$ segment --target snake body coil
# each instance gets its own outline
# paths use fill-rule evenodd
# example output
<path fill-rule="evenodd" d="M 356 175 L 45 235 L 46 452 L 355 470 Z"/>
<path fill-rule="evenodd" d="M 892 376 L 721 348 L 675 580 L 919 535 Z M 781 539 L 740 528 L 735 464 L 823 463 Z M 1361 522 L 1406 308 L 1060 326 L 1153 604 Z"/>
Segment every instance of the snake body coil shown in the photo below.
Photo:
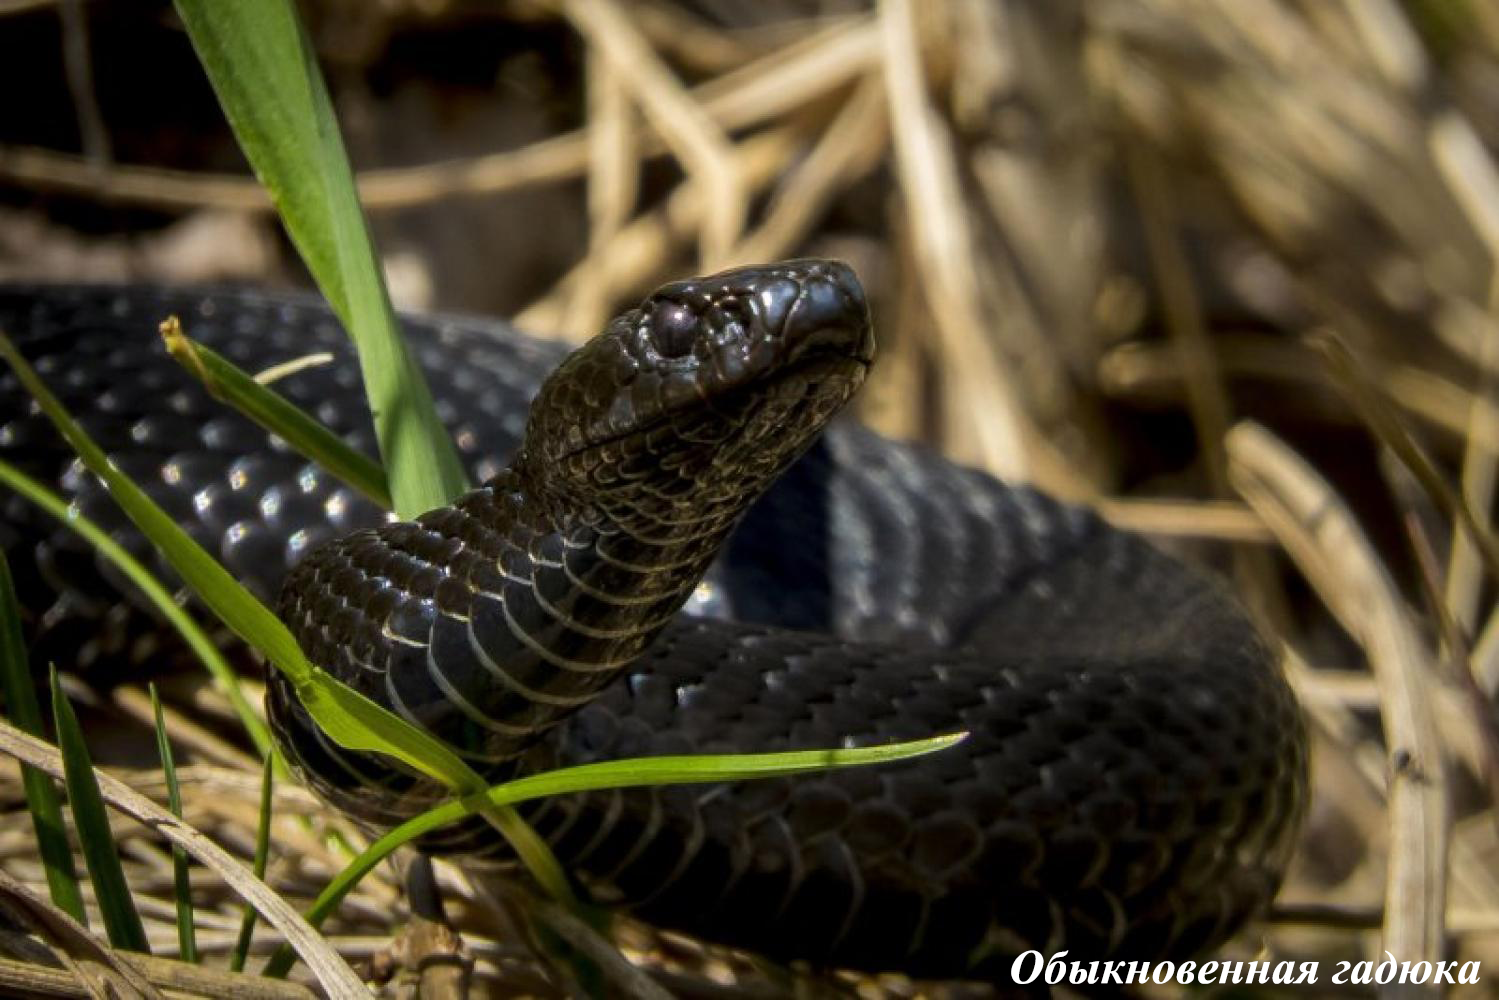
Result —
<path fill-rule="evenodd" d="M 936 977 L 1004 977 L 1019 950 L 1068 951 L 1073 959 L 1178 957 L 1219 943 L 1274 894 L 1305 797 L 1305 744 L 1295 704 L 1253 628 L 1219 586 L 1088 514 L 846 425 L 818 431 L 857 386 L 872 352 L 861 291 L 842 265 L 801 261 L 666 286 L 569 359 L 536 390 L 561 353 L 492 323 L 409 320 L 408 332 L 462 452 L 487 486 L 414 523 L 381 525 L 378 512 L 243 420 L 217 407 L 149 343 L 154 322 L 175 311 L 193 335 L 253 369 L 316 350 L 334 351 L 335 364 L 293 374 L 277 387 L 363 448 L 373 445 L 352 359 L 326 310 L 298 299 L 126 289 L 0 289 L 0 323 L 117 462 L 263 597 L 282 590 L 282 613 L 313 660 L 448 741 L 488 776 L 623 756 L 865 745 L 968 729 L 959 748 L 904 763 L 775 781 L 578 795 L 534 803 L 524 813 L 596 895 L 663 925 L 783 958 Z M 85 546 L 6 496 L 0 541 L 15 570 L 39 653 L 62 662 L 138 659 L 161 652 L 159 628 Z M 389 763 L 335 749 L 274 677 L 267 697 L 284 745 L 320 794 L 369 823 L 389 825 L 430 804 L 441 791 Z M 60 482 L 80 508 L 143 549 L 98 485 L 77 469 L 7 375 L 0 382 L 0 457 Z M 428 850 L 498 854 L 493 834 L 473 823 L 433 834 Z"/>

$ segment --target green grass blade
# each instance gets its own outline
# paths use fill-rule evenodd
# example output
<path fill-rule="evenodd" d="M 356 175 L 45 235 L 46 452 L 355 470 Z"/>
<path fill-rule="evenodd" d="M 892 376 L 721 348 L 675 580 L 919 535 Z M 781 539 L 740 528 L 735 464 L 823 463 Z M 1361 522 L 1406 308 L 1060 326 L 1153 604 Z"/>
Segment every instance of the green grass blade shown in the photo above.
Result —
<path fill-rule="evenodd" d="M 480 810 L 490 825 L 500 832 L 535 881 L 555 899 L 576 910 L 580 909 L 581 904 L 565 871 L 547 844 L 521 816 L 508 806 L 485 805 Z"/>
<path fill-rule="evenodd" d="M 52 901 L 81 924 L 87 925 L 83 899 L 63 821 L 59 796 L 50 776 L 22 764 L 23 787 Z M 20 625 L 19 608 L 7 562 L 0 552 L 0 678 L 8 717 L 16 727 L 33 736 L 45 739 L 41 710 L 33 684 Z"/>
<path fill-rule="evenodd" d="M 316 461 L 388 509 L 392 504 L 385 488 L 383 471 L 365 456 L 351 448 L 307 414 L 261 384 L 215 352 L 188 339 L 175 317 L 162 324 L 162 334 L 173 357 L 203 382 L 210 393 L 236 407 L 267 430 L 279 435 L 301 454 Z M 573 903 L 569 881 L 546 845 L 517 815 L 504 810 L 494 810 L 489 819 L 510 843 L 522 861 L 542 885 L 549 887 L 555 897 Z"/>
<path fill-rule="evenodd" d="M 63 408 L 7 338 L 0 334 L 0 356 L 10 363 L 20 382 L 81 458 L 87 468 L 105 482 L 116 501 L 146 537 L 156 545 L 197 596 L 233 631 L 268 657 L 291 680 L 301 701 L 330 737 L 346 748 L 388 753 L 455 788 L 470 791 L 484 784 L 442 741 L 408 724 L 308 662 L 287 628 L 112 463 Z"/>
<path fill-rule="evenodd" d="M 281 436 L 298 452 L 325 467 L 388 509 L 391 504 L 380 467 L 353 449 L 304 412 L 211 350 L 188 339 L 174 318 L 161 327 L 171 355 L 203 382 L 211 394 L 235 406 L 266 429 Z M 542 885 L 550 887 L 554 895 L 565 901 L 573 901 L 568 879 L 546 845 L 517 815 L 504 810 L 494 810 L 489 819 L 511 844 L 522 861 Z"/>
<path fill-rule="evenodd" d="M 175 316 L 162 324 L 161 331 L 169 353 L 185 369 L 201 381 L 210 394 L 232 406 L 266 430 L 282 438 L 298 453 L 316 462 L 329 472 L 386 510 L 394 508 L 385 475 L 380 465 L 352 447 L 318 421 L 274 390 L 264 385 L 213 350 L 195 342 L 186 335 Z"/>
<path fill-rule="evenodd" d="M 374 252 L 330 102 L 304 30 L 289 0 L 266 0 L 253 4 L 227 4 L 210 0 L 177 0 L 176 6 L 244 152 L 277 205 L 288 233 L 355 342 L 396 513 L 406 519 L 447 503 L 469 486 L 453 445 L 436 416 L 427 384 L 400 332 Z M 347 688 L 328 684 L 319 670 L 305 674 L 295 667 L 288 673 L 303 703 L 332 739 L 351 748 L 386 749 L 461 791 L 475 791 L 483 784 L 455 755 Z M 544 844 L 518 818 L 502 811 L 487 815 L 515 844 L 542 883 L 567 900 L 569 887 Z"/>
<path fill-rule="evenodd" d="M 673 756 L 628 759 L 564 768 L 518 779 L 460 799 L 450 800 L 400 825 L 376 840 L 330 882 L 305 915 L 310 923 L 317 928 L 360 880 L 394 850 L 421 836 L 482 810 L 486 805 L 511 807 L 526 801 L 554 795 L 630 787 L 707 783 L 791 775 L 902 760 L 950 748 L 966 738 L 966 732 L 868 748 L 776 752 L 756 754 Z M 290 949 L 282 947 L 267 964 L 264 976 L 285 976 L 295 958 Z"/>
<path fill-rule="evenodd" d="M 180 846 L 172 845 L 174 888 L 180 955 L 183 962 L 198 964 L 194 910 L 192 902 L 188 855 Z M 155 684 L 151 683 L 148 687 L 154 718 L 156 740 L 168 794 L 168 808 L 178 819 L 182 818 L 181 794 L 172 753 L 164 722 L 161 704 Z"/>
<path fill-rule="evenodd" d="M 162 614 L 209 671 L 218 689 L 225 695 L 262 757 L 271 752 L 271 737 L 266 724 L 241 690 L 238 676 L 209 636 L 178 603 L 152 572 L 94 522 L 73 511 L 66 500 L 10 464 L 0 460 L 0 483 L 19 494 L 75 532 L 124 574 Z"/>
<path fill-rule="evenodd" d="M 263 771 L 260 793 L 260 805 L 253 863 L 253 872 L 258 879 L 264 880 L 269 855 L 270 827 L 272 817 L 274 770 L 268 761 Z M 229 967 L 231 972 L 241 972 L 244 968 L 258 917 L 258 911 L 246 902 L 234 949 L 230 957 Z"/>
<path fill-rule="evenodd" d="M 149 946 L 117 853 L 104 802 L 95 777 L 90 756 L 75 714 L 60 685 L 57 672 L 54 666 L 50 672 L 54 719 L 59 749 L 64 767 L 65 783 L 77 833 L 110 943 L 119 948 L 149 954 Z"/>
<path fill-rule="evenodd" d="M 225 3 L 220 0 L 176 0 L 177 9 L 245 155 L 277 205 L 285 227 L 319 285 L 355 341 L 396 512 L 407 519 L 446 503 L 467 488 L 467 479 L 449 438 L 434 412 L 427 384 L 400 333 L 376 258 L 331 104 L 308 39 L 290 0 L 260 0 L 254 3 Z"/>
<path fill-rule="evenodd" d="M 191 589 L 231 629 L 266 656 L 292 683 L 298 698 L 331 739 L 346 748 L 390 754 L 462 794 L 480 792 L 486 784 L 451 748 L 430 734 L 411 725 L 340 682 L 307 660 L 288 629 L 128 478 L 119 472 L 43 383 L 7 337 L 0 333 L 0 357 L 10 365 L 18 380 L 90 470 L 107 484 L 112 496 L 146 537 L 156 545 Z M 542 885 L 566 902 L 571 899 L 570 889 L 544 844 L 532 832 L 518 843 L 518 851 Z M 519 816 L 485 813 L 508 836 L 525 825 Z"/>

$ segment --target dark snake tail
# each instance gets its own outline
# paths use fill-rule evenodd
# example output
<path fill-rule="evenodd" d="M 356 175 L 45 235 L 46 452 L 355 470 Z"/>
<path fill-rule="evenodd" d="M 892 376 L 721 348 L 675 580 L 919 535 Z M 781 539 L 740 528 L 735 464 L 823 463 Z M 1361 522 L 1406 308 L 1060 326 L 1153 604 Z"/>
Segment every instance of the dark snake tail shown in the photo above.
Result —
<path fill-rule="evenodd" d="M 254 370 L 321 349 L 337 360 L 283 379 L 277 388 L 361 447 L 373 450 L 355 363 L 328 311 L 303 298 L 140 289 L 0 288 L 0 323 L 117 462 L 264 598 L 274 597 L 311 659 L 447 741 L 490 778 L 621 756 L 867 745 L 961 730 L 973 735 L 956 749 L 899 764 L 776 781 L 587 794 L 533 803 L 525 813 L 595 895 L 658 924 L 785 959 L 925 976 L 1005 979 L 1014 954 L 1034 948 L 1079 959 L 1184 957 L 1220 943 L 1273 897 L 1305 802 L 1306 752 L 1299 712 L 1266 647 L 1222 587 L 1086 513 L 841 423 L 819 432 L 859 383 L 872 351 L 861 291 L 842 265 L 799 261 L 667 286 L 569 358 L 498 323 L 410 318 L 406 327 L 456 441 L 483 488 L 412 523 L 397 525 L 245 421 L 212 403 L 153 343 L 155 322 L 175 311 L 191 334 Z M 7 495 L 0 539 L 16 573 L 37 655 L 82 665 L 159 661 L 174 651 L 160 624 L 86 546 Z M 284 746 L 322 796 L 372 826 L 396 824 L 443 793 L 388 761 L 342 751 L 325 740 L 275 676 L 267 700 Z M 54 482 L 142 555 L 146 547 L 5 375 L 0 377 L 0 456 Z M 504 857 L 492 831 L 470 822 L 431 835 L 426 850 Z"/>

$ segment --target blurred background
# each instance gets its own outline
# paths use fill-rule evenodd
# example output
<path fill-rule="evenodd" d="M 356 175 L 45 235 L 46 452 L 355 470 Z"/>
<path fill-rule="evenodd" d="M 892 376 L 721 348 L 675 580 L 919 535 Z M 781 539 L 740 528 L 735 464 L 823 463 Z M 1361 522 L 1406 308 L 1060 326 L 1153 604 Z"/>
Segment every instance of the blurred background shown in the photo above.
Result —
<path fill-rule="evenodd" d="M 1283 649 L 1314 735 L 1316 797 L 1291 880 L 1271 921 L 1243 937 L 1243 956 L 1335 960 L 1397 955 L 1499 963 L 1499 844 L 1493 807 L 1499 752 L 1499 625 L 1491 603 L 1499 550 L 1490 531 L 1499 431 L 1492 391 L 1499 353 L 1494 317 L 1499 234 L 1499 6 L 1480 0 L 887 0 L 306 0 L 300 5 L 326 74 L 398 306 L 506 316 L 534 335 L 579 340 L 663 279 L 800 254 L 843 257 L 857 268 L 873 298 L 882 354 L 858 415 L 888 435 L 925 440 L 956 459 L 1076 500 L 1226 573 Z M 238 150 L 169 3 L 114 0 L 0 0 L 0 280 L 201 282 L 301 288 L 308 279 Z M 1490 981 L 1453 995 L 1497 996 Z"/>

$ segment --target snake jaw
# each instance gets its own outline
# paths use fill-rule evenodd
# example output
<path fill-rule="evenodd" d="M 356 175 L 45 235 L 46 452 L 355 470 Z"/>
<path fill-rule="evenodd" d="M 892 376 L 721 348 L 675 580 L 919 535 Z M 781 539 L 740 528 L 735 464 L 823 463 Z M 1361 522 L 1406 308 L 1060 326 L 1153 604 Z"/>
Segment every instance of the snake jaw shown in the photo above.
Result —
<path fill-rule="evenodd" d="M 875 350 L 868 309 L 860 282 L 848 266 L 835 261 L 799 260 L 763 267 L 734 269 L 711 276 L 665 285 L 572 355 L 543 386 L 533 405 L 522 455 L 537 481 L 553 480 L 567 492 L 600 490 L 597 471 L 606 453 L 648 452 L 628 484 L 654 494 L 681 497 L 693 489 L 684 479 L 698 478 L 703 489 L 719 489 L 713 478 L 761 468 L 781 468 L 803 450 L 860 385 Z M 748 447 L 760 453 L 746 463 Z"/>

